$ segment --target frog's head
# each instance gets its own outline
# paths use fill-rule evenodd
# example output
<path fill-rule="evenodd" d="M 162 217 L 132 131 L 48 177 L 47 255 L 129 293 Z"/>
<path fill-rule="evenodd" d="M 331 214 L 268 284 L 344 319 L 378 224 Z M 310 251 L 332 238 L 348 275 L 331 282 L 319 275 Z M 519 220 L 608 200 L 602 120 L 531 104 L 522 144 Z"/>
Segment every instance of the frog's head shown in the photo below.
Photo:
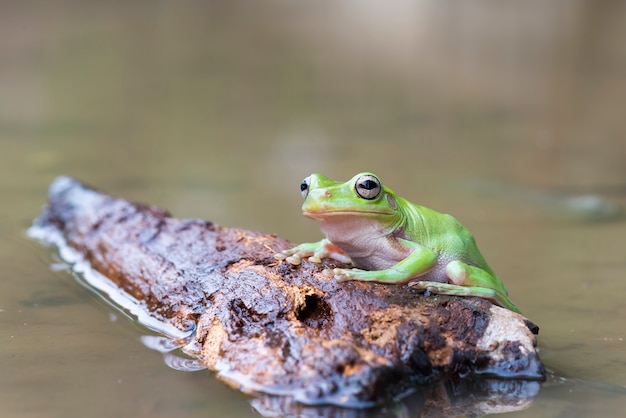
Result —
<path fill-rule="evenodd" d="M 356 175 L 345 183 L 335 182 L 320 174 L 312 174 L 303 180 L 300 187 L 302 195 L 305 199 L 302 207 L 303 215 L 319 220 L 324 220 L 336 216 L 361 216 L 372 217 L 380 219 L 395 215 L 397 211 L 397 203 L 395 194 L 383 185 L 377 176 L 367 171 Z"/>

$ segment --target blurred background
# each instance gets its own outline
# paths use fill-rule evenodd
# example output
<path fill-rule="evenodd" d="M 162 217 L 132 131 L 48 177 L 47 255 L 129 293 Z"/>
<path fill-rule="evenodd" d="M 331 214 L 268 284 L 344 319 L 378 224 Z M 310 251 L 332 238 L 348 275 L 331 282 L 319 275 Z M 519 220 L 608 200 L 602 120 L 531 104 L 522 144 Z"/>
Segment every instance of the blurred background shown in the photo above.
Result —
<path fill-rule="evenodd" d="M 50 270 L 50 252 L 24 237 L 25 230 L 45 202 L 47 185 L 58 175 L 70 175 L 110 193 L 168 208 L 177 217 L 202 217 L 223 225 L 275 233 L 294 241 L 318 240 L 322 235 L 315 223 L 300 216 L 299 182 L 313 171 L 343 181 L 364 170 L 376 172 L 384 183 L 409 200 L 455 216 L 474 233 L 484 254 L 524 313 L 540 326 L 540 355 L 554 375 L 527 410 L 517 416 L 618 416 L 626 407 L 626 225 L 622 214 L 626 199 L 626 2 L 581 0 L 475 1 L 235 1 L 224 2 L 109 1 L 7 2 L 0 3 L 0 291 L 0 415 L 5 416 L 254 416 L 247 399 L 204 372 L 188 373 L 167 369 L 159 354 L 140 345 L 143 331 L 72 280 L 67 272 Z"/>

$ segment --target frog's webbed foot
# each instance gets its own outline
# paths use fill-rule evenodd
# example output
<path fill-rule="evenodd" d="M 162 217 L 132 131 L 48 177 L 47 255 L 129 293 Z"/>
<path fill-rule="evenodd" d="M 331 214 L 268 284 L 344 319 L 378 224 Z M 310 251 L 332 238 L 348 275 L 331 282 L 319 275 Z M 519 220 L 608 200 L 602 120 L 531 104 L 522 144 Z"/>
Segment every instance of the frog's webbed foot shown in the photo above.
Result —
<path fill-rule="evenodd" d="M 423 290 L 432 294 L 440 294 L 458 296 L 471 296 L 478 297 L 489 300 L 493 303 L 511 310 L 520 313 L 519 309 L 512 303 L 508 297 L 491 288 L 473 287 L 469 287 L 446 283 L 422 281 L 408 283 L 410 288 L 418 290 Z"/>
<path fill-rule="evenodd" d="M 285 260 L 293 265 L 297 265 L 301 264 L 301 260 L 302 258 L 313 254 L 313 252 L 308 252 L 301 248 L 298 248 L 301 246 L 297 246 L 292 248 L 283 250 L 274 254 L 274 259 L 281 261 Z"/>
<path fill-rule="evenodd" d="M 495 304 L 508 309 L 514 312 L 521 313 L 519 309 L 509 298 L 507 294 L 499 289 L 468 284 L 469 285 L 460 285 L 456 284 L 427 281 L 416 281 L 408 284 L 412 289 L 421 290 L 434 294 L 441 294 L 457 296 L 470 296 L 479 297 L 490 301 Z"/>
<path fill-rule="evenodd" d="M 460 296 L 475 296 L 490 300 L 495 300 L 496 292 L 494 289 L 474 287 L 469 287 L 446 283 L 427 281 L 408 282 L 408 285 L 411 289 L 420 290 L 434 294 L 442 294 Z"/>
<path fill-rule="evenodd" d="M 304 243 L 277 253 L 273 256 L 278 260 L 285 260 L 293 265 L 297 265 L 301 264 L 301 260 L 308 257 L 308 261 L 315 263 L 321 263 L 323 258 L 331 258 L 342 263 L 351 264 L 351 259 L 341 249 L 333 244 L 328 239 L 324 239 L 314 243 Z"/>

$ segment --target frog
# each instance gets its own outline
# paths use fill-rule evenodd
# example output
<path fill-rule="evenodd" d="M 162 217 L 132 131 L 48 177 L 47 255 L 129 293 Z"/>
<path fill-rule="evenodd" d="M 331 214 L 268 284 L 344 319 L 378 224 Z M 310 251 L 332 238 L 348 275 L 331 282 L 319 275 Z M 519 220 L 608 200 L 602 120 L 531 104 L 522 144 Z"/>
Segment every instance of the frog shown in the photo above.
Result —
<path fill-rule="evenodd" d="M 410 289 L 429 295 L 473 296 L 485 299 L 499 306 L 521 314 L 518 307 L 510 300 L 508 292 L 503 283 L 487 263 L 479 249 L 471 232 L 452 216 L 411 202 L 402 198 L 382 183 L 378 176 L 370 172 L 361 172 L 345 182 L 336 182 L 318 173 L 311 174 L 301 182 L 300 189 L 303 199 L 302 214 L 318 222 L 325 237 L 319 241 L 305 243 L 274 253 L 276 259 L 298 267 L 304 259 L 319 264 L 324 258 L 332 259 L 348 266 L 325 269 L 322 273 L 325 277 L 334 278 L 337 282 L 358 281 L 405 285 Z"/>

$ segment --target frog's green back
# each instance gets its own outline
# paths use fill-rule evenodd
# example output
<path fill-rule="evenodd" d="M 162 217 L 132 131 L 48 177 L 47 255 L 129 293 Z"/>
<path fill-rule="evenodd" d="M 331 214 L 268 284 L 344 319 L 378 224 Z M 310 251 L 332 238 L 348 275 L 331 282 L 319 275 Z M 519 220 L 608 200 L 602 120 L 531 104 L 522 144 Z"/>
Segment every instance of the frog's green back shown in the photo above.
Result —
<path fill-rule="evenodd" d="M 457 219 L 450 215 L 441 213 L 423 206 L 414 204 L 397 196 L 398 206 L 405 216 L 404 225 L 404 234 L 407 239 L 418 243 L 433 250 L 441 257 L 462 261 L 466 263 L 483 269 L 495 276 L 495 274 L 479 251 L 473 236 Z"/>

